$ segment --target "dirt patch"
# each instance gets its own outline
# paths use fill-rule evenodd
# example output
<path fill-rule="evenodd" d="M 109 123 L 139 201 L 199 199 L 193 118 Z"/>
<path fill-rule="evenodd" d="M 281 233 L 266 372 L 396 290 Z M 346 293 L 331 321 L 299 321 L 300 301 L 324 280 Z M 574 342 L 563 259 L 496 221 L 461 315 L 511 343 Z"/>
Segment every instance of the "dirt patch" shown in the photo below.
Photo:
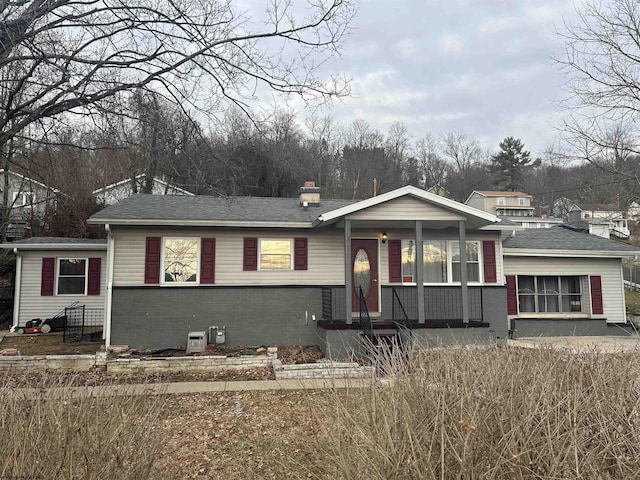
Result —
<path fill-rule="evenodd" d="M 34 356 L 39 355 L 65 355 L 94 354 L 99 351 L 103 344 L 99 342 L 87 343 L 63 343 L 63 334 L 26 334 L 18 336 L 5 336 L 0 343 L 0 350 L 9 349 L 16 349 L 22 355 Z"/>
<path fill-rule="evenodd" d="M 292 364 L 315 363 L 324 357 L 322 350 L 317 346 L 305 346 L 290 345 L 286 346 L 278 346 L 278 359 L 284 364 Z"/>

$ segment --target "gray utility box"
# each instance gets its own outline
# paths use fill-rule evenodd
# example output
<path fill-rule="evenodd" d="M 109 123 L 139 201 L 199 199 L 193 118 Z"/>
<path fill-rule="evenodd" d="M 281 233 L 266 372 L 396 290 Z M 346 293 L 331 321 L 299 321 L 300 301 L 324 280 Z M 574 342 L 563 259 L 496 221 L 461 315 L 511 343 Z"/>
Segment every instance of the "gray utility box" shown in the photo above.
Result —
<path fill-rule="evenodd" d="M 194 332 L 189 332 L 188 336 L 186 352 L 187 354 L 196 353 L 200 353 L 205 352 L 207 343 L 206 336 L 206 332 L 202 331 L 198 331 Z"/>

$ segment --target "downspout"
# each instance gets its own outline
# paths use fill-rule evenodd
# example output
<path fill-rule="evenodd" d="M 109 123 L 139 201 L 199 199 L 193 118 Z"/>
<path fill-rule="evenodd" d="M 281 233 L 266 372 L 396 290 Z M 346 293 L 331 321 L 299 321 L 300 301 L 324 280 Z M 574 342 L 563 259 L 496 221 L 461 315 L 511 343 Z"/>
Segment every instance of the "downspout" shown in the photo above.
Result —
<path fill-rule="evenodd" d="M 18 253 L 18 249 L 14 247 L 13 251 L 16 256 L 16 268 L 15 281 L 14 300 L 13 315 L 12 330 L 14 330 L 18 325 L 20 306 L 21 281 L 22 271 L 22 256 Z"/>
<path fill-rule="evenodd" d="M 112 304 L 113 271 L 114 263 L 114 248 L 115 240 L 110 229 L 109 224 L 105 224 L 105 229 L 107 233 L 107 258 L 106 287 L 105 310 L 104 328 L 105 348 L 107 352 L 111 344 L 111 326 Z"/>

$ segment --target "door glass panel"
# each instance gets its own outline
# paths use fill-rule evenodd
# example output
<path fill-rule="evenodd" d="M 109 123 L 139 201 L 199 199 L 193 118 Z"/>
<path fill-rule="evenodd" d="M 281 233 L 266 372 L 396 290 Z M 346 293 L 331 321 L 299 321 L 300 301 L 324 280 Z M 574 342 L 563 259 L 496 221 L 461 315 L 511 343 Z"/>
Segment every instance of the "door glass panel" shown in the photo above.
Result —
<path fill-rule="evenodd" d="M 360 286 L 365 297 L 368 295 L 371 281 L 371 267 L 369 257 L 364 249 L 360 248 L 357 252 L 354 259 L 353 276 L 353 284 L 357 293 Z"/>

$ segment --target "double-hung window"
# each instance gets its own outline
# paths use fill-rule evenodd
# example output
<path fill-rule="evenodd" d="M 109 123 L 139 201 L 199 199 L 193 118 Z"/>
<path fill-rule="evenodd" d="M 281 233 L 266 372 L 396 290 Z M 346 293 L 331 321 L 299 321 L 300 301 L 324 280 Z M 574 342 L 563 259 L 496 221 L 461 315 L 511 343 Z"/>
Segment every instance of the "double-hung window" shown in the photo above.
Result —
<path fill-rule="evenodd" d="M 57 295 L 86 295 L 86 284 L 88 263 L 86 258 L 59 258 L 57 268 Z"/>
<path fill-rule="evenodd" d="M 291 270 L 293 265 L 292 260 L 292 239 L 259 239 L 259 270 Z"/>
<path fill-rule="evenodd" d="M 423 281 L 428 284 L 449 283 L 460 282 L 460 250 L 458 241 L 436 240 L 424 240 L 423 245 Z M 417 280 L 415 274 L 416 268 L 416 248 L 414 240 L 402 240 L 402 275 L 404 283 L 413 283 Z M 467 266 L 467 281 L 472 282 L 480 282 L 480 241 L 467 241 L 465 251 Z"/>
<path fill-rule="evenodd" d="M 165 237 L 163 240 L 163 283 L 167 284 L 180 283 L 197 283 L 199 271 L 199 238 L 189 238 Z"/>
<path fill-rule="evenodd" d="M 519 310 L 522 313 L 579 313 L 583 311 L 583 305 L 581 293 L 581 277 L 577 276 L 533 276 L 521 275 L 517 277 Z"/>

